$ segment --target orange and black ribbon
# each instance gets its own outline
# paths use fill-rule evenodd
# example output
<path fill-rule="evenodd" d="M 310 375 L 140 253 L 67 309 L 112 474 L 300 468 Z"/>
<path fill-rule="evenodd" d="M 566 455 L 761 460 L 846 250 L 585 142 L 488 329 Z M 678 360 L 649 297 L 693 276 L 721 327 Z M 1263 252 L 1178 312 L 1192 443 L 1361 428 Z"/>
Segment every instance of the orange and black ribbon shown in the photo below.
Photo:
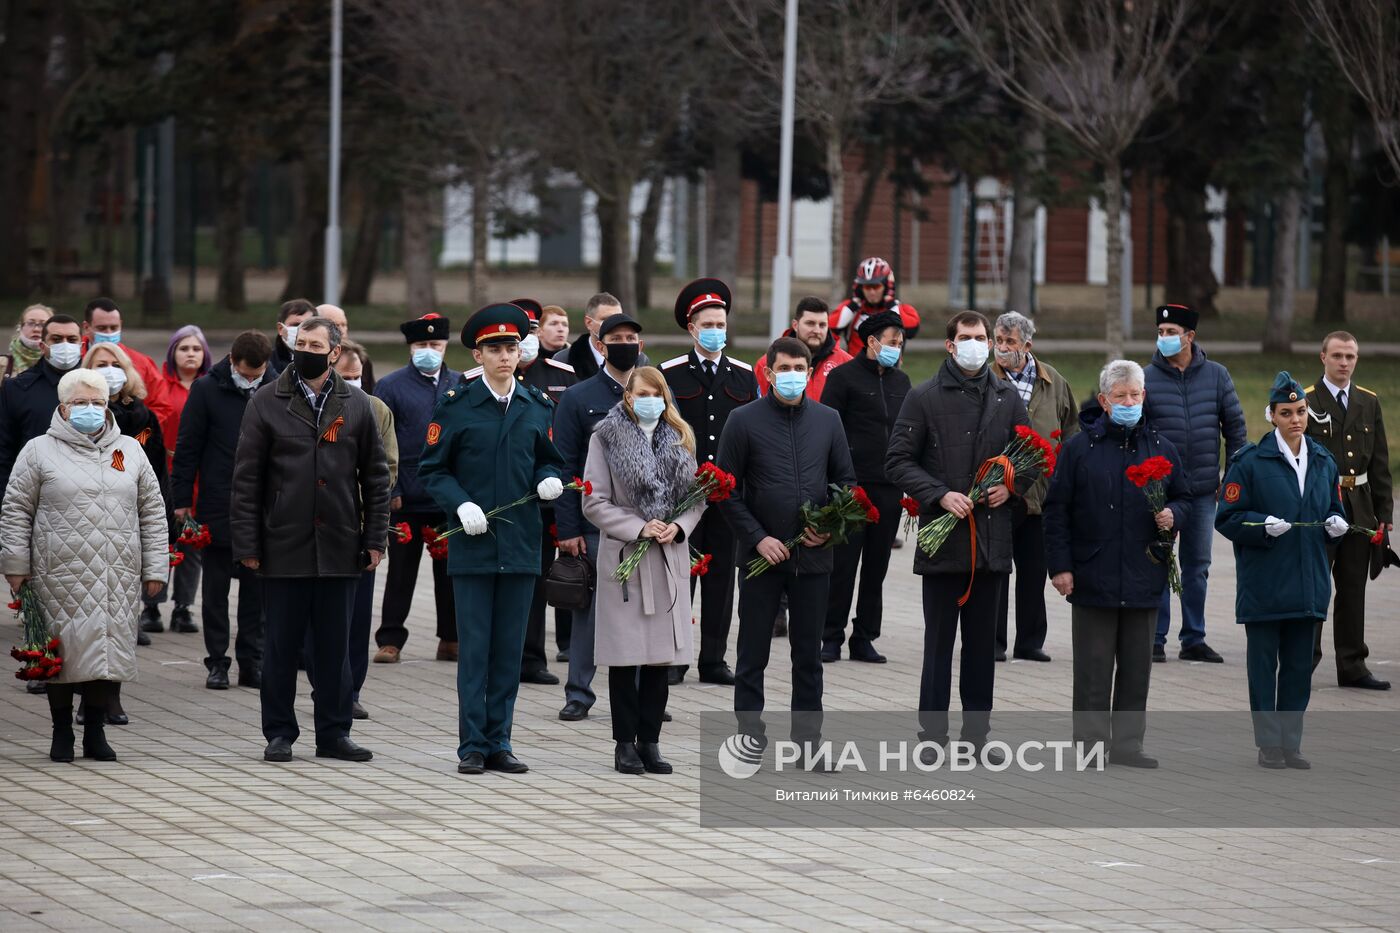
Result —
<path fill-rule="evenodd" d="M 988 476 L 992 468 L 998 465 L 1002 466 L 1004 474 L 1001 484 L 1005 486 L 1009 493 L 1014 493 L 1015 469 L 1010 459 L 1004 455 L 999 455 L 985 461 L 978 470 L 974 482 L 974 488 Z M 975 512 L 969 514 L 971 562 L 971 570 L 967 589 L 957 602 L 958 607 L 964 606 L 970 597 L 975 579 L 977 556 L 977 530 Z"/>

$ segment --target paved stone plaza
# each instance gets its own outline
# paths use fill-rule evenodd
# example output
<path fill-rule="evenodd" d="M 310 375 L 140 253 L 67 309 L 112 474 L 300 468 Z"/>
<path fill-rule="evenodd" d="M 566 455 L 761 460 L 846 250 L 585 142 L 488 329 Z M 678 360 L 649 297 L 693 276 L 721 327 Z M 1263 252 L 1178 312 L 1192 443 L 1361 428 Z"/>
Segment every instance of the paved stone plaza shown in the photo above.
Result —
<path fill-rule="evenodd" d="M 140 654 L 141 680 L 123 690 L 130 726 L 108 729 L 119 763 L 49 763 L 47 706 L 8 677 L 0 713 L 0 930 L 317 930 L 763 928 L 1283 930 L 1400 928 L 1400 829 L 1346 830 L 770 830 L 701 830 L 697 814 L 698 713 L 730 707 L 730 689 L 689 683 L 673 690 L 663 748 L 678 768 L 672 777 L 626 777 L 613 772 L 605 672 L 594 714 L 581 724 L 560 723 L 561 687 L 523 686 L 516 710 L 515 743 L 529 775 L 457 775 L 455 666 L 434 661 L 426 580 L 420 585 L 403 664 L 372 666 L 362 699 L 374 718 L 355 727 L 354 737 L 376 753 L 368 765 L 312 758 L 309 695 L 298 704 L 304 732 L 292 764 L 264 764 L 256 692 L 204 690 L 201 635 L 159 634 Z M 922 630 L 911 546 L 894 553 L 882 648 L 891 661 L 882 667 L 843 661 L 826 667 L 826 707 L 831 710 L 912 709 L 917 696 Z M 1218 537 L 1206 631 L 1224 666 L 1178 662 L 1153 666 L 1152 710 L 1246 709 L 1242 628 L 1233 624 L 1233 571 L 1227 543 Z M 1062 710 L 1070 708 L 1069 607 L 1051 592 L 1050 665 L 1019 661 L 997 667 L 999 709 Z M 1374 674 L 1400 680 L 1399 571 L 1372 585 L 1369 636 Z M 1314 681 L 1314 710 L 1400 710 L 1400 689 L 1381 694 L 1336 688 L 1329 655 Z M 1192 805 L 1173 795 L 1171 749 L 1153 744 L 1149 723 L 1147 750 L 1163 759 L 1163 769 L 1122 776 L 1140 783 L 1145 811 Z M 770 707 L 784 708 L 790 683 L 777 645 L 767 681 Z"/>

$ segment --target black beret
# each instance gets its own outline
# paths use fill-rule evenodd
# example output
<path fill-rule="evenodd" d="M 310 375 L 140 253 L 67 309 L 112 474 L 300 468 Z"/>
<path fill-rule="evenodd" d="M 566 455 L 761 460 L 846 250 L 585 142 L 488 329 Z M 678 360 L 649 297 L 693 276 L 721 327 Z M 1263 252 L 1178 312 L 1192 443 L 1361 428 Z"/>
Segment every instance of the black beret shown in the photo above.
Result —
<path fill-rule="evenodd" d="M 473 313 L 464 327 L 461 335 L 462 343 L 469 349 L 475 349 L 482 343 L 503 340 L 520 340 L 529 333 L 529 318 L 525 311 L 512 303 L 499 303 L 486 306 Z"/>
<path fill-rule="evenodd" d="M 1196 330 L 1199 319 L 1199 314 L 1187 306 L 1178 304 L 1166 304 L 1156 308 L 1154 325 L 1169 324 L 1177 325 L 1188 331 Z"/>
<path fill-rule="evenodd" d="M 429 313 L 421 317 L 402 323 L 400 329 L 409 344 L 430 340 L 450 340 L 451 322 L 447 317 L 434 313 Z"/>
<path fill-rule="evenodd" d="M 624 313 L 620 313 L 609 316 L 600 323 L 597 338 L 601 342 L 606 335 L 619 327 L 626 326 L 633 327 L 639 334 L 643 329 L 641 324 Z"/>
<path fill-rule="evenodd" d="M 857 327 L 857 332 L 862 340 L 867 340 L 873 335 L 892 327 L 903 329 L 903 320 L 899 314 L 891 310 L 886 310 L 877 314 L 866 317 Z"/>
<path fill-rule="evenodd" d="M 676 322 L 682 330 L 687 329 L 692 315 L 698 311 L 710 307 L 721 307 L 728 313 L 731 303 L 731 293 L 729 287 L 717 278 L 702 278 L 693 281 L 683 288 L 676 299 L 674 311 Z"/>

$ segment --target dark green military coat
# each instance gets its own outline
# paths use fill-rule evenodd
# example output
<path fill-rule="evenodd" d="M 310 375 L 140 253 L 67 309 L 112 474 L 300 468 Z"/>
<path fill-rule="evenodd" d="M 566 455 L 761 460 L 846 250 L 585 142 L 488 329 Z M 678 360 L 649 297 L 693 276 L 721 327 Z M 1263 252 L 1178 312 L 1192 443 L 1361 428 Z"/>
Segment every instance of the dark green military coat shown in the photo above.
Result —
<path fill-rule="evenodd" d="M 428 429 L 417 475 L 424 488 L 448 516 L 448 525 L 457 526 L 456 509 L 465 502 L 475 502 L 485 513 L 534 492 L 539 482 L 548 477 L 559 477 L 562 460 L 550 437 L 554 405 L 540 390 L 517 380 L 507 412 L 503 415 L 485 379 L 452 389 L 439 399 Z M 449 538 L 448 572 L 453 575 L 540 574 L 541 519 L 539 505 L 532 503 L 511 509 L 490 521 L 490 531 L 473 537 L 459 531 Z"/>
<path fill-rule="evenodd" d="M 1307 392 L 1309 411 L 1307 434 L 1327 447 L 1337 464 L 1344 501 L 1352 523 L 1368 528 L 1391 522 L 1393 510 L 1392 487 L 1387 445 L 1379 398 L 1372 392 L 1352 382 L 1347 397 L 1348 404 L 1345 413 L 1320 378 Z"/>

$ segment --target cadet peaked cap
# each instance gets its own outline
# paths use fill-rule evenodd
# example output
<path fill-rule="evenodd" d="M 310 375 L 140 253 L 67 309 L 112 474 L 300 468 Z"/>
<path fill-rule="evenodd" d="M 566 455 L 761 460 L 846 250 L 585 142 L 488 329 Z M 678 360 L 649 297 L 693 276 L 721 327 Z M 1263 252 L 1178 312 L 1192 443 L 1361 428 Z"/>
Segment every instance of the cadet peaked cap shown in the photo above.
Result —
<path fill-rule="evenodd" d="M 475 349 L 482 343 L 506 340 L 518 341 L 528 333 L 530 321 L 525 311 L 512 303 L 499 303 L 486 306 L 473 313 L 464 327 L 461 336 L 463 344 L 469 349 Z"/>
<path fill-rule="evenodd" d="M 857 332 L 862 340 L 867 340 L 873 335 L 881 332 L 889 328 L 903 328 L 903 320 L 899 314 L 891 310 L 886 310 L 877 314 L 866 317 L 857 328 Z"/>
<path fill-rule="evenodd" d="M 401 323 L 400 328 L 408 343 L 432 340 L 450 340 L 451 322 L 447 317 L 434 313 L 428 313 L 419 318 Z"/>
<path fill-rule="evenodd" d="M 624 313 L 620 313 L 609 316 L 600 323 L 597 338 L 601 342 L 606 335 L 617 328 L 625 326 L 632 327 L 640 334 L 643 329 L 640 323 Z"/>
<path fill-rule="evenodd" d="M 534 299 L 528 298 L 511 299 L 509 303 L 515 305 L 525 311 L 531 323 L 531 331 L 537 329 L 543 310 L 542 305 Z"/>
<path fill-rule="evenodd" d="M 715 278 L 702 278 L 691 282 L 682 289 L 676 300 L 674 312 L 678 326 L 683 330 L 687 329 L 691 318 L 695 313 L 705 308 L 720 307 L 728 313 L 731 303 L 731 291 L 725 283 Z"/>
<path fill-rule="evenodd" d="M 1180 326 L 1185 330 L 1195 331 L 1199 321 L 1199 314 L 1187 306 L 1178 304 L 1167 304 L 1157 307 L 1155 314 L 1155 325 L 1172 324 Z"/>
<path fill-rule="evenodd" d="M 1305 398 L 1305 390 L 1291 375 L 1288 371 L 1282 371 L 1278 373 L 1271 389 L 1269 400 L 1270 405 L 1296 402 Z"/>

